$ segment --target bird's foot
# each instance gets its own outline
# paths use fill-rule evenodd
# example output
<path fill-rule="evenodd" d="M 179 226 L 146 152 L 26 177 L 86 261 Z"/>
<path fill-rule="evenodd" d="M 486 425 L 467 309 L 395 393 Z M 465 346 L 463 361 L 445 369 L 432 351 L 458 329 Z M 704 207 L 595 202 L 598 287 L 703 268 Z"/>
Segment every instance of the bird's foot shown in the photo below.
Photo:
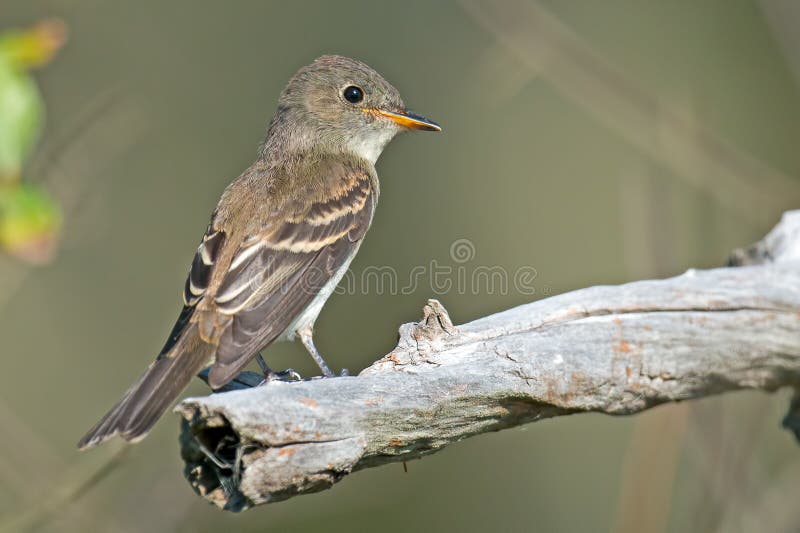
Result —
<path fill-rule="evenodd" d="M 327 378 L 349 376 L 349 371 L 345 368 L 337 375 L 330 369 L 316 348 L 313 342 L 313 330 L 309 327 L 307 327 L 298 331 L 298 336 L 306 349 L 317 364 L 322 372 L 322 378 Z"/>
<path fill-rule="evenodd" d="M 260 353 L 256 358 L 264 376 L 262 381 L 255 386 L 262 386 L 274 381 L 281 381 L 285 382 L 298 381 L 302 380 L 302 376 L 298 372 L 291 368 L 278 372 L 273 371 L 266 363 Z"/>
<path fill-rule="evenodd" d="M 256 386 L 263 386 L 271 382 L 276 381 L 286 382 L 301 381 L 303 377 L 298 372 L 290 368 L 279 372 L 277 372 L 270 370 L 264 375 L 264 379 Z"/>

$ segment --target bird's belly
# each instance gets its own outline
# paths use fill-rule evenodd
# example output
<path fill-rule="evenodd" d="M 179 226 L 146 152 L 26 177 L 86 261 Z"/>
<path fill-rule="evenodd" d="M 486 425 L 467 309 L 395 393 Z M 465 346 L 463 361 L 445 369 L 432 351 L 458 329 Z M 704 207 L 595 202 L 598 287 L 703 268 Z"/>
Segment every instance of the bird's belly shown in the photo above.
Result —
<path fill-rule="evenodd" d="M 360 246 L 360 242 L 351 255 L 342 265 L 339 269 L 321 289 L 308 306 L 297 316 L 277 339 L 279 341 L 295 340 L 298 330 L 308 327 L 313 327 L 314 323 L 327 300 L 332 294 L 343 277 L 356 254 Z"/>

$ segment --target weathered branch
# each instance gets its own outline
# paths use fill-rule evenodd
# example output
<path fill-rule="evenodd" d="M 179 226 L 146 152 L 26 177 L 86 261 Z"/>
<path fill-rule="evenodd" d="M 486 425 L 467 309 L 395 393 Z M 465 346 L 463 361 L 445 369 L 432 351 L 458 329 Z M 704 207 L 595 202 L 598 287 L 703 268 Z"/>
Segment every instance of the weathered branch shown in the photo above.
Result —
<path fill-rule="evenodd" d="M 554 416 L 583 412 L 629 415 L 665 402 L 686 400 L 738 389 L 773 389 L 800 385 L 800 210 L 785 214 L 781 223 L 761 242 L 735 255 L 731 263 L 744 266 L 689 272 L 671 279 L 587 288 L 518 307 L 455 328 L 440 303 L 430 300 L 420 323 L 402 325 L 398 347 L 355 377 L 284 383 L 187 399 L 175 409 L 183 416 L 182 448 L 186 475 L 197 492 L 220 507 L 234 511 L 327 488 L 354 470 L 422 457 L 464 438 Z M 800 399 L 784 423 L 800 433 Z"/>

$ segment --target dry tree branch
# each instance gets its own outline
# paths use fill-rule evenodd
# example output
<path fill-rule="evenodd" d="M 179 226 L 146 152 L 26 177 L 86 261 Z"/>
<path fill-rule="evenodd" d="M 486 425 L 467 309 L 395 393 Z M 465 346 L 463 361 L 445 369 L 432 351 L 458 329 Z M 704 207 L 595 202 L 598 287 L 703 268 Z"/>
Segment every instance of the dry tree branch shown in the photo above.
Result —
<path fill-rule="evenodd" d="M 467 437 L 556 416 L 584 412 L 629 415 L 665 402 L 686 400 L 739 389 L 773 390 L 800 386 L 800 211 L 790 212 L 762 242 L 735 254 L 732 263 L 741 266 L 701 271 L 692 270 L 673 278 L 583 289 L 514 308 L 455 328 L 440 303 L 430 299 L 420 323 L 402 325 L 398 347 L 355 377 L 283 383 L 187 399 L 175 409 L 183 416 L 182 450 L 187 478 L 199 494 L 222 508 L 234 511 L 328 488 L 354 470 L 422 457 Z M 800 399 L 784 423 L 800 434 Z"/>

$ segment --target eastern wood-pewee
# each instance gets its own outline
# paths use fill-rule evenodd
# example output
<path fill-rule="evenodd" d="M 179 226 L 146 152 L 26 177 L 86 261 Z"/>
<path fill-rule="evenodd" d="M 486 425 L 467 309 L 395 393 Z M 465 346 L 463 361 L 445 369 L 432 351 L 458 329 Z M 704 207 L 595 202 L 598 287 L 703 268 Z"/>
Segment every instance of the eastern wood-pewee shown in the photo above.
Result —
<path fill-rule="evenodd" d="M 207 382 L 215 389 L 228 383 L 265 347 L 275 341 L 299 338 L 327 377 L 333 375 L 314 346 L 311 333 L 318 314 L 353 259 L 372 220 L 380 189 L 374 165 L 387 143 L 403 129 L 441 131 L 438 125 L 407 110 L 397 90 L 365 63 L 339 56 L 324 56 L 296 72 L 284 90 L 256 161 L 225 189 L 193 259 L 185 285 L 183 309 L 161 353 L 122 398 L 77 444 L 83 450 L 118 435 L 132 443 L 143 438 L 198 371 L 211 364 Z"/>

